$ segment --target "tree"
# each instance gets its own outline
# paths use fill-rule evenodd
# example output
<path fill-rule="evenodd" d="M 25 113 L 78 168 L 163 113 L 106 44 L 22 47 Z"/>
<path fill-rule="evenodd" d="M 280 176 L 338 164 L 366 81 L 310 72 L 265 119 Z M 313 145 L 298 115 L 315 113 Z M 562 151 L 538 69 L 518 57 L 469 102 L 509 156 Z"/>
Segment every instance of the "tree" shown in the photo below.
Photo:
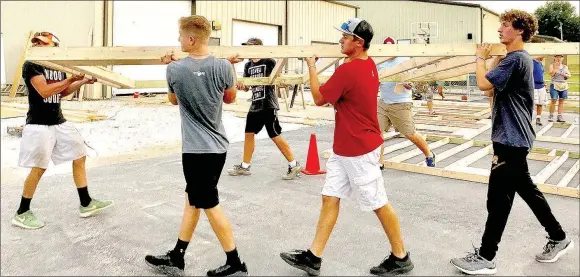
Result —
<path fill-rule="evenodd" d="M 571 42 L 580 42 L 580 16 L 577 14 L 573 5 L 567 1 L 549 1 L 535 11 L 535 15 L 538 20 L 539 28 L 539 34 L 560 38 L 560 23 L 562 26 L 563 40 Z"/>

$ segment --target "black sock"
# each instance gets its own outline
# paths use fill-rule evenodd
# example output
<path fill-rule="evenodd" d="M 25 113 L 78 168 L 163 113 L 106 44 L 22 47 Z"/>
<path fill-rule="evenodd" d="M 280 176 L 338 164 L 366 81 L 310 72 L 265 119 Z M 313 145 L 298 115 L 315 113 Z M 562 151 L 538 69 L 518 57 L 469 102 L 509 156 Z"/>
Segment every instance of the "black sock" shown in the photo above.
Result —
<path fill-rule="evenodd" d="M 182 256 L 183 257 L 188 246 L 189 242 L 183 241 L 179 239 L 178 240 L 173 251 L 178 254 Z"/>
<path fill-rule="evenodd" d="M 92 200 L 90 196 L 89 197 L 88 187 L 84 186 L 86 187 L 81 188 L 77 188 L 80 200 L 81 206 L 86 207 L 90 204 L 91 200 Z"/>
<path fill-rule="evenodd" d="M 405 262 L 407 261 L 409 256 L 407 252 L 404 258 L 399 258 L 393 254 L 392 255 L 396 261 L 400 261 Z"/>
<path fill-rule="evenodd" d="M 309 258 L 315 262 L 320 262 L 321 260 L 321 258 L 313 254 L 309 248 L 306 254 Z"/>
<path fill-rule="evenodd" d="M 226 252 L 227 259 L 226 264 L 232 265 L 234 266 L 238 265 L 241 265 L 242 263 L 238 254 L 238 252 L 236 248 L 233 248 L 235 249 L 229 252 Z"/>
<path fill-rule="evenodd" d="M 19 208 L 17 212 L 18 216 L 19 215 L 28 211 L 29 209 L 30 211 L 30 207 L 31 199 L 33 198 L 26 198 L 23 196 L 22 196 Z"/>

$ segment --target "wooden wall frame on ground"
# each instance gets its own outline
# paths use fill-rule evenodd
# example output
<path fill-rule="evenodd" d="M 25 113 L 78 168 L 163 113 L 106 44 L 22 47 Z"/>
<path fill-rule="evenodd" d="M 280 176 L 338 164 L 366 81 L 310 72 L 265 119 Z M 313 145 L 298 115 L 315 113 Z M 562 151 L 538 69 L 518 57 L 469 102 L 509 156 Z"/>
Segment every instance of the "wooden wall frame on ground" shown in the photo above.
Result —
<path fill-rule="evenodd" d="M 103 67 L 110 65 L 161 65 L 160 57 L 171 51 L 176 53 L 177 58 L 182 58 L 188 55 L 176 47 L 35 47 L 28 47 L 25 51 L 26 60 L 69 73 L 83 73 L 97 78 L 99 82 L 112 87 L 121 88 L 166 88 L 166 80 L 155 80 L 135 81 Z M 412 57 L 411 59 L 392 68 L 383 69 L 379 74 L 381 81 L 417 81 L 440 80 L 475 72 L 475 54 L 476 44 L 439 44 L 385 45 L 373 44 L 367 53 L 379 63 L 391 57 Z M 209 46 L 210 53 L 219 58 L 224 58 L 238 54 L 240 58 L 274 58 L 284 63 L 288 58 L 305 58 L 315 55 L 327 61 L 319 63 L 318 73 L 321 74 L 323 70 L 338 63 L 345 57 L 341 52 L 339 45 L 308 45 L 306 46 Z M 532 55 L 576 55 L 580 54 L 580 46 L 576 43 L 527 43 L 524 48 Z M 299 75 L 283 75 L 277 78 L 238 78 L 245 85 L 260 85 L 279 84 L 300 85 L 308 82 L 309 76 L 300 73 Z M 503 44 L 492 44 L 491 56 L 502 56 L 507 52 Z M 320 75 L 321 82 L 328 80 L 329 75 Z"/>
<path fill-rule="evenodd" d="M 550 122 L 536 133 L 536 141 L 550 142 L 559 143 L 569 144 L 580 145 L 580 137 L 569 137 L 573 134 L 578 134 L 579 130 L 579 125 L 575 123 Z M 555 129 L 566 129 L 560 136 L 551 136 L 545 134 L 552 130 Z"/>
<path fill-rule="evenodd" d="M 448 148 L 437 153 L 437 167 L 426 167 L 423 153 L 407 140 L 400 142 L 395 142 L 385 147 L 385 166 L 392 169 L 469 181 L 483 183 L 488 183 L 491 161 L 493 151 L 491 142 L 438 136 L 427 136 L 426 139 L 429 143 L 430 149 Z M 564 196 L 580 198 L 579 185 L 577 181 L 572 181 L 579 172 L 579 152 L 560 150 L 534 147 L 528 156 L 528 160 L 547 163 L 544 167 L 531 177 L 542 192 Z M 322 154 L 327 159 L 329 150 Z M 479 164 L 480 167 L 471 167 L 472 164 Z M 452 163 L 445 160 L 452 158 Z"/>

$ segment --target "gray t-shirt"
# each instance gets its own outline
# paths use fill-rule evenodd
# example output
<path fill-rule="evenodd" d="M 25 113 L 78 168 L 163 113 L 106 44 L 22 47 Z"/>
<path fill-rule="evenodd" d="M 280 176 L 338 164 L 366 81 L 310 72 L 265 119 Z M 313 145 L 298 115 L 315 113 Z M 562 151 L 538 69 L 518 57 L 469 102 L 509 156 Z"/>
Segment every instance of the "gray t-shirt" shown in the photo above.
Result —
<path fill-rule="evenodd" d="M 189 57 L 170 63 L 167 67 L 166 77 L 168 82 L 169 93 L 176 93 L 180 111 L 182 135 L 182 153 L 226 153 L 229 143 L 222 121 L 222 108 L 224 91 L 234 86 L 235 80 L 231 63 L 224 59 L 218 59 L 211 56 L 204 59 L 194 59 Z"/>
<path fill-rule="evenodd" d="M 500 143 L 504 145 L 516 147 L 523 147 L 531 149 L 535 138 L 535 134 L 532 123 L 534 87 L 533 70 L 533 63 L 527 52 L 523 50 L 509 52 L 503 61 L 494 69 L 487 73 L 486 78 L 494 85 L 494 91 L 492 117 L 492 133 L 491 138 L 493 142 Z"/>

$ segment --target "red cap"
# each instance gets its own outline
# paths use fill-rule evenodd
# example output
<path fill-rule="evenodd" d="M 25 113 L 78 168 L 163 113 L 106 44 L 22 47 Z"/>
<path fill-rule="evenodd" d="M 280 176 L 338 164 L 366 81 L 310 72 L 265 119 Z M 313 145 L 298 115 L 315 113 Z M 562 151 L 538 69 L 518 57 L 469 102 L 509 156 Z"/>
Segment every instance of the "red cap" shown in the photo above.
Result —
<path fill-rule="evenodd" d="M 389 37 L 387 37 L 383 42 L 383 44 L 390 44 L 388 43 L 392 44 L 395 44 L 395 40 L 393 38 Z"/>

